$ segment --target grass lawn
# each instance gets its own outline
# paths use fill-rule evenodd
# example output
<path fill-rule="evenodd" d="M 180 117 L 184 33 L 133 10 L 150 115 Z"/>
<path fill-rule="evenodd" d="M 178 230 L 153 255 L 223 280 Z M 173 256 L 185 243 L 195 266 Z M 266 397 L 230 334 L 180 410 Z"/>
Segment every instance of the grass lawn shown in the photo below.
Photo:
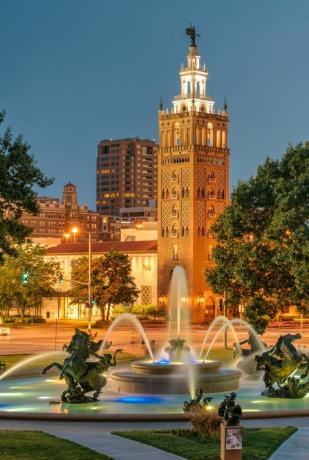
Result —
<path fill-rule="evenodd" d="M 0 431 L 0 456 L 1 460 L 112 460 L 111 458 L 70 441 L 61 439 L 42 432 L 24 431 Z"/>
<path fill-rule="evenodd" d="M 208 441 L 204 443 L 182 436 L 176 434 L 168 430 L 132 430 L 134 431 L 116 432 L 112 433 L 150 445 L 180 456 L 190 460 L 217 460 L 220 456 L 220 450 L 219 441 Z M 295 427 L 278 427 L 274 428 L 248 428 L 244 429 L 243 449 L 243 460 L 265 460 L 288 438 L 297 430 Z"/>

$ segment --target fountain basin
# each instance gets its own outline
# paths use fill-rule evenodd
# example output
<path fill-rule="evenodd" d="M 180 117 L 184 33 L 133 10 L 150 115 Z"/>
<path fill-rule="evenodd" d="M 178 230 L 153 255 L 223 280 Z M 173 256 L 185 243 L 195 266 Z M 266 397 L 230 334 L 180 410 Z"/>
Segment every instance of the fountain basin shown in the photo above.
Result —
<path fill-rule="evenodd" d="M 196 369 L 201 373 L 213 372 L 218 371 L 221 366 L 221 362 L 218 360 L 212 360 L 196 362 L 190 364 L 180 363 L 173 363 L 165 362 L 167 363 L 154 362 L 142 360 L 138 360 L 133 362 L 131 366 L 135 373 L 144 375 L 147 374 L 180 374 L 187 373 L 188 369 L 188 366 L 194 367 Z"/>
<path fill-rule="evenodd" d="M 195 388 L 202 388 L 207 393 L 213 393 L 237 390 L 239 386 L 239 380 L 241 376 L 241 371 L 234 369 L 220 369 L 221 364 L 220 361 L 210 361 L 193 363 L 188 365 L 180 363 L 165 364 L 153 363 L 145 361 L 136 361 L 131 366 L 132 370 L 124 371 L 115 371 L 110 376 L 110 382 L 112 391 L 123 394 L 186 394 L 189 390 L 189 381 L 194 381 Z"/>

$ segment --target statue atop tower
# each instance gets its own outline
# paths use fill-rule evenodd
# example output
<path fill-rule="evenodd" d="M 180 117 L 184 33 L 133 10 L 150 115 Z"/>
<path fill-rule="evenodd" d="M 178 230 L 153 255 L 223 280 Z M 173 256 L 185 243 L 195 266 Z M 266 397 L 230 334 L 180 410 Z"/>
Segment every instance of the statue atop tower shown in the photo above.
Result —
<path fill-rule="evenodd" d="M 191 39 L 191 47 L 196 47 L 196 43 L 195 41 L 197 36 L 200 37 L 200 35 L 196 32 L 195 27 L 190 24 L 190 27 L 186 28 L 186 33 Z"/>

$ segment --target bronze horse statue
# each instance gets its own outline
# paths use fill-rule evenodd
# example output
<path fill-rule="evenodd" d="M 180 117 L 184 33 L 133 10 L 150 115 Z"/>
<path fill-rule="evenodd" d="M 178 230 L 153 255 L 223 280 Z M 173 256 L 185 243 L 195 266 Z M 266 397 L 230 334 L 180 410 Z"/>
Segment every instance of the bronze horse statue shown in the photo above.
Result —
<path fill-rule="evenodd" d="M 294 341 L 302 337 L 298 332 L 297 334 L 291 334 L 281 335 L 274 346 L 260 355 L 255 356 L 257 370 L 264 370 L 264 375 L 263 377 L 266 389 L 262 394 L 269 396 L 278 397 L 301 398 L 305 396 L 309 390 L 309 357 L 303 353 L 300 353 L 293 344 Z"/>
<path fill-rule="evenodd" d="M 60 379 L 64 379 L 67 384 L 67 388 L 63 392 L 61 396 L 62 402 L 79 403 L 97 401 L 102 389 L 106 383 L 106 377 L 101 374 L 107 371 L 109 367 L 116 366 L 116 355 L 123 350 L 117 349 L 113 355 L 109 354 L 98 355 L 97 353 L 102 344 L 102 341 L 94 342 L 91 336 L 85 332 L 76 329 L 69 345 L 63 348 L 70 354 L 62 364 L 54 362 L 49 365 L 42 370 L 42 375 L 55 366 L 60 372 Z M 91 357 L 96 357 L 97 361 L 87 361 Z M 90 392 L 93 392 L 93 396 L 85 395 Z"/>

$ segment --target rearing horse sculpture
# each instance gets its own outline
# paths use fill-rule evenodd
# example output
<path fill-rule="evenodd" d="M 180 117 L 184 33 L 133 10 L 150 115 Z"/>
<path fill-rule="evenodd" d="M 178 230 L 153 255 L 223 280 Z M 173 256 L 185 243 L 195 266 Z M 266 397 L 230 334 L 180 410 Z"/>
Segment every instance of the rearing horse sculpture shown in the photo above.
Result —
<path fill-rule="evenodd" d="M 275 397 L 302 398 L 309 392 L 309 357 L 303 353 L 298 352 L 292 342 L 301 338 L 301 334 L 288 334 L 280 336 L 276 344 L 267 351 L 260 355 L 256 355 L 255 359 L 257 364 L 257 370 L 264 370 L 264 381 L 266 389 L 262 394 Z"/>
<path fill-rule="evenodd" d="M 98 355 L 97 352 L 101 345 L 102 341 L 94 342 L 88 333 L 76 329 L 69 345 L 65 348 L 69 355 L 62 364 L 55 362 L 52 363 L 42 370 L 43 375 L 51 368 L 56 367 L 60 372 L 60 379 L 64 379 L 67 384 L 67 389 L 62 393 L 61 398 L 62 402 L 79 403 L 97 401 L 102 389 L 106 383 L 106 377 L 101 374 L 109 369 L 109 367 L 116 366 L 116 355 L 123 350 L 120 349 L 116 350 L 113 356 L 110 354 Z M 96 357 L 97 361 L 86 361 L 91 357 Z M 90 392 L 93 392 L 93 396 L 85 395 Z"/>

